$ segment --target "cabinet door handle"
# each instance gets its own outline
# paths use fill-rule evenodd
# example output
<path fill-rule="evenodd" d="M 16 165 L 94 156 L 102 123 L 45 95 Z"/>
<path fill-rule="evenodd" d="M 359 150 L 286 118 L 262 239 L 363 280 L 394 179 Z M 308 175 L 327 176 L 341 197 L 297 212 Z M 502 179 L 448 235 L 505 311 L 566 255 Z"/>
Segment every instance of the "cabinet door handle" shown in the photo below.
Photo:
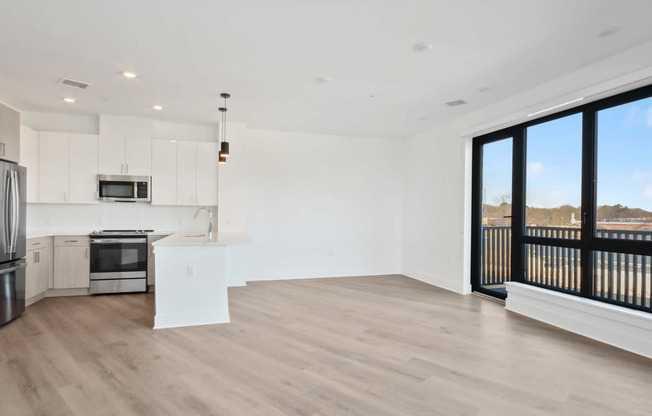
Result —
<path fill-rule="evenodd" d="M 128 164 L 125 164 L 125 171 L 126 169 L 125 173 L 127 174 L 129 173 L 129 169 Z"/>
<path fill-rule="evenodd" d="M 66 243 L 73 243 L 78 242 L 78 240 L 65 240 Z"/>
<path fill-rule="evenodd" d="M 124 170 L 124 164 L 121 164 L 121 173 L 125 173 Z"/>
<path fill-rule="evenodd" d="M 85 255 L 85 256 L 88 260 L 89 256 L 89 248 L 86 248 Z"/>
<path fill-rule="evenodd" d="M 38 252 L 34 252 L 34 263 L 38 263 L 39 259 L 38 261 L 39 254 Z"/>
<path fill-rule="evenodd" d="M 63 201 L 66 202 L 67 202 L 68 192 L 64 191 L 63 194 Z"/>
<path fill-rule="evenodd" d="M 37 243 L 32 243 L 32 245 L 38 245 L 42 244 L 39 242 L 35 242 Z"/>
<path fill-rule="evenodd" d="M 4 142 L 0 142 L 0 152 L 3 157 L 5 154 L 5 144 Z"/>

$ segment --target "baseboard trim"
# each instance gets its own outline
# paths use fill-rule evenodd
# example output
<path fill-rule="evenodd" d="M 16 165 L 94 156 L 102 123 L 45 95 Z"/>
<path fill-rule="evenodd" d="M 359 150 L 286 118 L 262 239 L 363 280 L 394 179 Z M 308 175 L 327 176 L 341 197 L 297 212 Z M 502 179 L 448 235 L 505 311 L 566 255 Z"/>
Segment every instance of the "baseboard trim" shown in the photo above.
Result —
<path fill-rule="evenodd" d="M 89 288 L 73 288 L 71 289 L 50 289 L 46 292 L 45 297 L 51 297 L 72 296 L 79 296 L 90 295 Z"/>
<path fill-rule="evenodd" d="M 267 281 L 297 280 L 308 279 L 322 279 L 329 278 L 352 277 L 380 276 L 385 275 L 397 275 L 403 273 L 397 272 L 378 272 L 370 273 L 367 272 L 363 273 L 344 273 L 303 275 L 277 274 L 277 273 L 259 275 L 254 278 L 247 279 L 246 282 Z M 233 285 L 229 285 L 231 288 Z"/>
<path fill-rule="evenodd" d="M 45 298 L 46 296 L 47 291 L 34 296 L 33 297 L 28 299 L 25 301 L 25 305 L 26 307 L 31 305 Z"/>
<path fill-rule="evenodd" d="M 466 288 L 463 284 L 461 287 L 447 280 L 441 279 L 436 277 L 412 270 L 408 269 L 404 269 L 402 274 L 413 279 L 450 291 L 460 294 L 467 294 L 471 293 L 470 287 Z"/>
<path fill-rule="evenodd" d="M 228 309 L 223 309 L 208 311 L 183 313 L 163 314 L 156 314 L 154 329 L 159 329 L 181 327 L 228 323 L 230 322 L 229 310 Z"/>

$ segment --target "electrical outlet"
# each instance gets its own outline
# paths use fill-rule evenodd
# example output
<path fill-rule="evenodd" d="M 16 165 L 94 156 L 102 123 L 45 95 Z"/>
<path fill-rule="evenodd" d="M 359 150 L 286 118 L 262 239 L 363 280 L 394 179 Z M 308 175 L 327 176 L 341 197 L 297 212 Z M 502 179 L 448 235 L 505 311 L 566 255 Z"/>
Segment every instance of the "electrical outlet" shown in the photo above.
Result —
<path fill-rule="evenodd" d="M 195 273 L 195 266 L 193 265 L 188 265 L 187 268 L 187 277 L 194 277 Z"/>

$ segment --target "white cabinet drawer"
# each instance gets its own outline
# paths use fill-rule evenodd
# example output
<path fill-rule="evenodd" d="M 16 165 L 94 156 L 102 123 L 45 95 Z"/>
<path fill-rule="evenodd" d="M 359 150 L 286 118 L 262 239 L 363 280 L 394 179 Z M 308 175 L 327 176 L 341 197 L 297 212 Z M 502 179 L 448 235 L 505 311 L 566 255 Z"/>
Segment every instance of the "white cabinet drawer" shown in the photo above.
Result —
<path fill-rule="evenodd" d="M 80 236 L 76 235 L 70 236 L 54 236 L 54 244 L 56 247 L 75 246 L 89 246 L 89 236 L 87 235 Z"/>
<path fill-rule="evenodd" d="M 47 237 L 43 237 L 27 239 L 26 244 L 26 249 L 27 251 L 45 248 L 51 246 L 52 244 L 52 237 L 46 236 Z"/>

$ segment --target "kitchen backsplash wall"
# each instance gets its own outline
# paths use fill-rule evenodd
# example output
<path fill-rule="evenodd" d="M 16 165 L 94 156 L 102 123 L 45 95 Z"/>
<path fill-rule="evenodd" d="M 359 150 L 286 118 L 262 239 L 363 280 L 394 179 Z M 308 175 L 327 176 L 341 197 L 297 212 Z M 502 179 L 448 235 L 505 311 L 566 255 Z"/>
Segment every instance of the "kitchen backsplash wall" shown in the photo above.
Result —
<path fill-rule="evenodd" d="M 206 212 L 200 213 L 197 220 L 192 219 L 198 207 L 151 206 L 151 204 L 129 203 L 99 203 L 94 205 L 50 204 L 27 204 L 27 227 L 28 233 L 48 231 L 59 232 L 79 232 L 83 234 L 98 229 L 152 229 L 158 232 L 173 232 L 207 228 L 208 222 Z M 217 209 L 213 207 L 214 215 Z"/>

